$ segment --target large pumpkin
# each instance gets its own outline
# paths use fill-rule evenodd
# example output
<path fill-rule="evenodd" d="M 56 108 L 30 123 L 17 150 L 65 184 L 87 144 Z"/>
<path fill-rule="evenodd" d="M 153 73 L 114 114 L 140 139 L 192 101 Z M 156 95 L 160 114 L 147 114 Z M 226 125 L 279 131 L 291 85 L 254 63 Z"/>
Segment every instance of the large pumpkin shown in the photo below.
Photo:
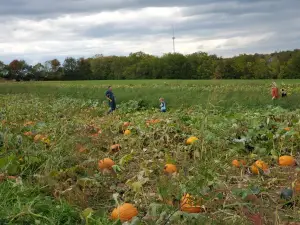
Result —
<path fill-rule="evenodd" d="M 182 197 L 180 205 L 180 210 L 189 213 L 197 213 L 201 212 L 200 200 L 195 200 L 193 197 L 188 194 L 186 194 Z"/>
<path fill-rule="evenodd" d="M 111 219 L 116 220 L 120 219 L 121 221 L 122 222 L 131 221 L 133 217 L 137 216 L 138 214 L 138 210 L 133 205 L 128 203 L 123 203 L 125 204 L 121 205 L 113 210 L 111 214 Z"/>
<path fill-rule="evenodd" d="M 164 168 L 164 172 L 167 174 L 172 174 L 177 172 L 177 168 L 176 165 L 172 164 L 166 164 Z"/>
<path fill-rule="evenodd" d="M 98 166 L 101 171 L 107 170 L 111 170 L 113 168 L 111 167 L 115 165 L 114 161 L 109 158 L 104 158 L 106 159 L 100 160 L 98 162 Z"/>
<path fill-rule="evenodd" d="M 189 137 L 186 142 L 187 145 L 191 145 L 192 144 L 196 141 L 198 140 L 198 138 L 194 136 L 190 137 Z"/>
<path fill-rule="evenodd" d="M 240 168 L 241 166 L 245 166 L 246 165 L 246 161 L 244 160 L 236 160 L 236 159 L 232 161 L 232 165 L 235 167 Z"/>
<path fill-rule="evenodd" d="M 268 172 L 269 170 L 268 165 L 264 162 L 261 160 L 257 160 L 251 167 L 251 172 L 254 174 L 259 174 L 259 169 L 260 169 L 264 172 Z"/>
<path fill-rule="evenodd" d="M 295 159 L 291 156 L 283 156 L 279 157 L 279 158 L 278 162 L 280 166 L 292 166 L 296 165 L 296 163 Z"/>

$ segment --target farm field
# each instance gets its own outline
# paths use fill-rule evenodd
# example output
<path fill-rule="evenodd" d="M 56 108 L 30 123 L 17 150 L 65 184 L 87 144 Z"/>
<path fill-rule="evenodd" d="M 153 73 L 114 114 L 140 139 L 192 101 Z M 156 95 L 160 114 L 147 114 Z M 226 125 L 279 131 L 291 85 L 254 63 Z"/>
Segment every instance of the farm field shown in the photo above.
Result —
<path fill-rule="evenodd" d="M 150 80 L 136 81 L 120 81 L 16 82 L 0 83 L 0 224 L 75 224 L 104 225 L 125 223 L 155 225 L 176 224 L 295 224 L 300 223 L 300 170 L 297 163 L 300 158 L 300 80 L 277 80 L 277 85 L 287 91 L 288 97 L 272 101 L 270 92 L 271 80 L 229 80 L 225 81 L 215 80 L 206 81 Z M 112 115 L 107 116 L 108 106 L 103 95 L 108 85 L 112 85 L 117 101 L 117 111 Z M 165 97 L 168 112 L 159 113 L 159 97 Z M 123 205 L 119 213 L 113 209 Z M 118 214 L 122 221 L 117 220 Z"/>

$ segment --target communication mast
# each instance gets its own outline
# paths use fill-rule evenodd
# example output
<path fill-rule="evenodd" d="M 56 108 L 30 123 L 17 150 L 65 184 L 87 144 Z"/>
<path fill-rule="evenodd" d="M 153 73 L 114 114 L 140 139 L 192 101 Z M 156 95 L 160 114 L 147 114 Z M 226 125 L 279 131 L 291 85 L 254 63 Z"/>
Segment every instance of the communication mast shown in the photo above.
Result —
<path fill-rule="evenodd" d="M 174 26 L 172 26 L 173 32 L 173 38 L 172 36 L 173 42 L 173 53 L 175 53 L 175 37 L 174 30 Z"/>

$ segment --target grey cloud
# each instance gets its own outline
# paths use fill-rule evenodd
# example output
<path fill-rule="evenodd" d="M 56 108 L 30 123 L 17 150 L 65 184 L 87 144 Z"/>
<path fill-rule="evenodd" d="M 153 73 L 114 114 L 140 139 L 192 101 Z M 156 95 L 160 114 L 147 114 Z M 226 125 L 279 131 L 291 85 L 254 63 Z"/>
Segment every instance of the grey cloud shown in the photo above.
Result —
<path fill-rule="evenodd" d="M 14 17 L 23 16 L 34 18 L 41 18 L 58 16 L 63 14 L 90 13 L 124 9 L 135 9 L 146 7 L 174 7 L 172 6 L 180 7 L 201 6 L 209 4 L 223 4 L 225 5 L 232 2 L 236 2 L 242 4 L 251 2 L 253 3 L 262 2 L 279 1 L 277 0 L 208 0 L 184 0 L 186 1 L 178 0 L 107 0 L 36 0 L 0 0 L 0 16 L 10 16 Z"/>
<path fill-rule="evenodd" d="M 146 7 L 182 7 L 182 20 L 175 23 L 175 34 L 179 43 L 183 37 L 189 37 L 190 41 L 198 44 L 202 41 L 216 39 L 230 39 L 223 44 L 218 45 L 215 50 L 210 52 L 226 56 L 242 53 L 268 52 L 278 50 L 292 49 L 300 45 L 300 36 L 299 31 L 300 16 L 299 12 L 300 6 L 300 0 L 184 0 L 100 0 L 24 0 L 0 0 L 0 21 L 10 24 L 12 20 L 20 20 L 25 17 L 37 20 L 60 17 L 69 14 L 85 14 L 89 15 L 98 12 L 131 9 L 137 10 Z M 67 29 L 75 35 L 68 37 L 70 42 L 77 46 L 76 40 L 105 39 L 108 45 L 103 52 L 95 48 L 93 53 L 116 54 L 122 55 L 128 53 L 128 46 L 135 46 L 135 42 L 141 43 L 158 38 L 171 38 L 172 32 L 171 27 L 173 17 L 163 20 L 152 18 L 151 21 L 135 21 L 130 24 L 125 21 L 120 23 L 112 22 L 96 26 L 80 27 L 73 23 Z M 262 40 L 254 41 L 247 46 L 238 47 L 234 37 L 261 36 L 267 33 L 274 34 Z M 62 42 L 62 50 L 61 55 L 80 56 L 91 56 L 92 49 L 81 52 L 70 47 L 69 54 L 64 44 L 68 40 L 56 38 Z M 28 53 L 26 58 L 50 58 L 58 53 L 45 53 L 38 56 L 38 53 Z M 122 49 L 118 46 L 114 46 L 112 42 L 121 40 L 129 43 L 126 49 Z M 16 54 L 5 54 L 0 54 L 1 58 L 15 58 Z M 43 36 L 43 41 L 55 38 L 55 34 Z M 198 48 L 191 49 L 191 51 L 203 50 L 204 44 Z M 6 40 L 0 37 L 0 44 Z M 159 51 L 159 49 L 153 49 L 153 53 Z"/>

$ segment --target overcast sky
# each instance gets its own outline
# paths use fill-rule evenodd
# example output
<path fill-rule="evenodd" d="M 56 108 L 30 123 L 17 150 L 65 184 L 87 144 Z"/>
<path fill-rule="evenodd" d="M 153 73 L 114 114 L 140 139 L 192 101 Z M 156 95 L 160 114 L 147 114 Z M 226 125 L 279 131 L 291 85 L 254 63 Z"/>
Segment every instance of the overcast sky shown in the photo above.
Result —
<path fill-rule="evenodd" d="M 246 53 L 262 53 L 299 48 L 300 44 L 300 0 L 0 0 L 0 61 L 8 62 L 14 59 L 24 59 L 31 63 L 57 58 L 62 61 L 66 56 L 81 57 L 89 57 L 96 54 L 113 55 L 127 55 L 131 52 L 142 51 L 152 54 L 159 55 L 172 51 L 172 24 L 175 28 L 176 44 L 176 51 L 184 54 L 199 51 L 203 51 L 226 57 Z"/>

